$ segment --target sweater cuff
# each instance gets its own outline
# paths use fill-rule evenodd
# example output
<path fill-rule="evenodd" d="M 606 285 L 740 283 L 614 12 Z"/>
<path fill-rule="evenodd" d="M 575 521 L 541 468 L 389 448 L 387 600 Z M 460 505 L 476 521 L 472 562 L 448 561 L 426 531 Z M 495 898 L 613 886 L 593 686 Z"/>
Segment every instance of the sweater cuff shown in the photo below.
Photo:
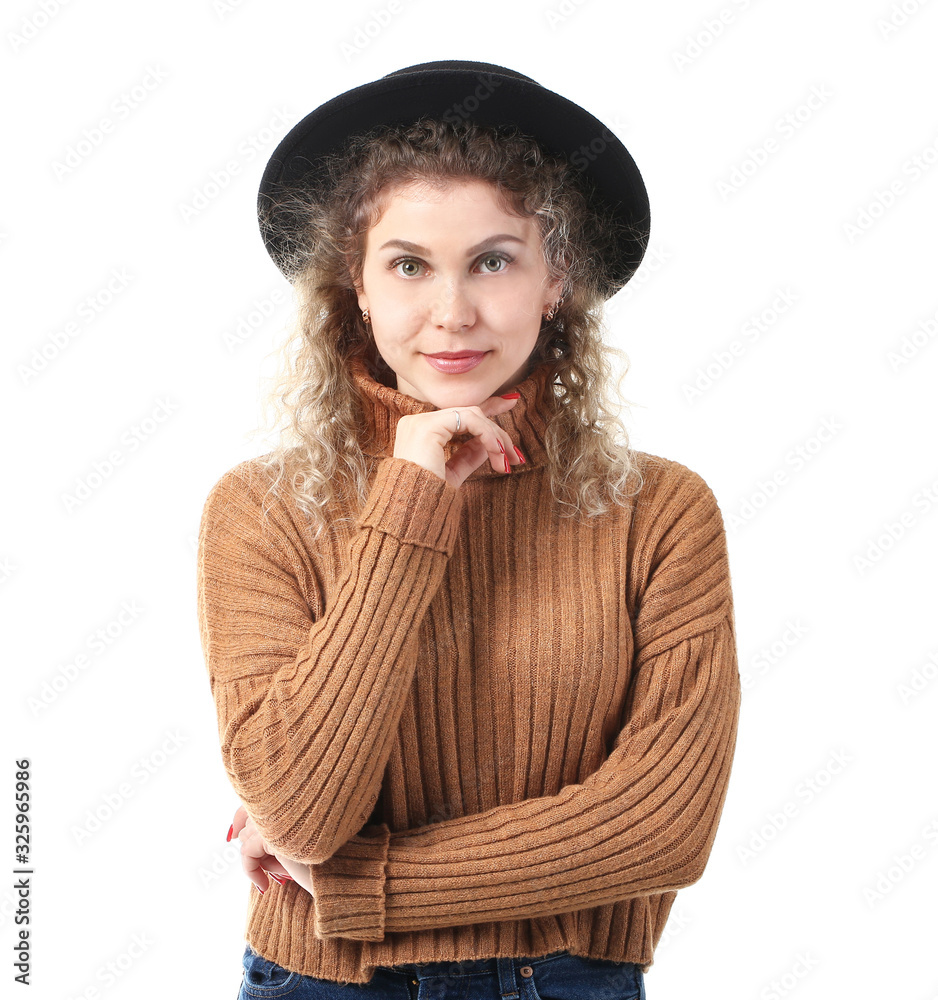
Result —
<path fill-rule="evenodd" d="M 388 457 L 380 461 L 368 498 L 358 518 L 358 525 L 365 527 L 371 527 L 396 537 L 403 543 L 415 544 L 452 554 L 459 526 L 458 512 L 462 501 L 461 493 L 450 484 L 425 468 L 407 459 Z"/>
<path fill-rule="evenodd" d="M 322 863 L 309 865 L 314 908 L 314 933 L 318 938 L 337 937 L 367 941 L 382 941 L 385 933 L 385 883 L 390 831 L 386 822 L 378 825 L 367 825 Z"/>

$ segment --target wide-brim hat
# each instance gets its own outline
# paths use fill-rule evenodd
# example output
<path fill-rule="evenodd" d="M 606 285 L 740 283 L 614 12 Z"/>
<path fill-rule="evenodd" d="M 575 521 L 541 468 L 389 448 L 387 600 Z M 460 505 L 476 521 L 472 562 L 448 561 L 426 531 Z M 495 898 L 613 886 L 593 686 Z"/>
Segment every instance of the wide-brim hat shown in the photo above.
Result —
<path fill-rule="evenodd" d="M 454 121 L 467 119 L 491 126 L 513 125 L 538 141 L 545 151 L 565 156 L 583 175 L 592 205 L 612 223 L 602 283 L 607 298 L 620 289 L 638 269 L 647 245 L 650 226 L 649 202 L 645 185 L 632 156 L 610 128 L 583 108 L 518 72 L 496 64 L 462 60 L 426 62 L 401 69 L 339 95 L 316 108 L 291 129 L 273 152 L 262 176 L 258 197 L 258 217 L 265 246 L 280 270 L 292 281 L 290 264 L 295 252 L 289 233 L 275 225 L 276 213 L 272 209 L 281 190 L 322 172 L 324 156 L 340 151 L 349 136 L 365 133 L 383 124 L 408 124 L 424 116 Z"/>

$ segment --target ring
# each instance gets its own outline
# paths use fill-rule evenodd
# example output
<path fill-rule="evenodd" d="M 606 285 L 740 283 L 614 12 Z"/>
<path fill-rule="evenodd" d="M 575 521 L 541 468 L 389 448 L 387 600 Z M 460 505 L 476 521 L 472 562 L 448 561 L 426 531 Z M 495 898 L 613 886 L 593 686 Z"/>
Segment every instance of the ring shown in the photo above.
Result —
<path fill-rule="evenodd" d="M 461 425 L 461 421 L 459 411 L 455 410 L 453 411 L 457 417 L 456 428 L 454 433 L 458 433 L 460 429 Z"/>

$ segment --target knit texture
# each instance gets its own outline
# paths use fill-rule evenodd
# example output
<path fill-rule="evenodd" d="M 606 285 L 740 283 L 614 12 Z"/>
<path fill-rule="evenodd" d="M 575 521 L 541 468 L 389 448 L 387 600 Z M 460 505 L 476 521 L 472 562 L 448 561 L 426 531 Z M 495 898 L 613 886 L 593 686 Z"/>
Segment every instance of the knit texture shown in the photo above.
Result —
<path fill-rule="evenodd" d="M 259 895 L 246 880 L 246 941 L 264 957 L 299 973 L 341 982 L 368 982 L 376 965 L 546 954 L 554 951 L 650 966 L 677 891 L 701 878 L 717 831 L 735 750 L 740 698 L 734 618 L 724 523 L 713 493 L 698 474 L 672 460 L 637 451 L 645 483 L 631 503 L 594 520 L 562 517 L 545 469 L 543 398 L 552 390 L 541 367 L 520 384 L 521 400 L 498 419 L 528 459 L 507 475 L 484 464 L 458 490 L 413 462 L 391 456 L 399 417 L 434 408 L 374 381 L 360 362 L 352 371 L 364 402 L 373 459 L 365 508 L 338 501 L 330 508 L 331 529 L 316 538 L 298 509 L 272 493 L 257 460 L 242 462 L 217 480 L 204 506 L 197 549 L 199 623 L 226 773 L 241 801 L 276 851 L 310 865 L 313 895 L 292 882 Z"/>

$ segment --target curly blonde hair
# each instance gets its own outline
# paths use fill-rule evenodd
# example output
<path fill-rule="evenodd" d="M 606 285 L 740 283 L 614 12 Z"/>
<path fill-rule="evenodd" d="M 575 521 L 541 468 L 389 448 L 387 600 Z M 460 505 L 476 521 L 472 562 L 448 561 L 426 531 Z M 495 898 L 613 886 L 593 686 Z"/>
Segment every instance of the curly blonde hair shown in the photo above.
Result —
<path fill-rule="evenodd" d="M 423 118 L 413 124 L 382 127 L 350 138 L 341 150 L 326 158 L 322 172 L 312 180 L 280 188 L 261 214 L 262 225 L 289 249 L 280 259 L 294 286 L 296 311 L 289 340 L 280 348 L 280 367 L 265 401 L 277 444 L 258 460 L 272 479 L 271 491 L 286 492 L 309 519 L 317 536 L 329 523 L 328 506 L 335 500 L 353 498 L 360 508 L 366 500 L 371 459 L 362 451 L 366 430 L 363 410 L 348 366 L 351 357 L 362 357 L 375 380 L 394 387 L 394 374 L 378 353 L 358 307 L 356 289 L 361 283 L 366 233 L 380 218 L 387 195 L 398 186 L 416 181 L 442 186 L 467 178 L 492 183 L 506 211 L 536 220 L 549 276 L 563 279 L 563 298 L 552 320 L 544 319 L 530 363 L 551 365 L 545 446 L 552 493 L 566 516 L 596 517 L 617 504 L 625 506 L 641 487 L 642 477 L 617 410 L 629 402 L 613 405 L 608 396 L 615 354 L 625 362 L 616 386 L 617 394 L 629 365 L 627 355 L 602 341 L 604 261 L 612 246 L 614 222 L 592 211 L 584 179 L 565 158 L 545 152 L 534 139 L 509 126 L 488 126 L 473 122 Z"/>

